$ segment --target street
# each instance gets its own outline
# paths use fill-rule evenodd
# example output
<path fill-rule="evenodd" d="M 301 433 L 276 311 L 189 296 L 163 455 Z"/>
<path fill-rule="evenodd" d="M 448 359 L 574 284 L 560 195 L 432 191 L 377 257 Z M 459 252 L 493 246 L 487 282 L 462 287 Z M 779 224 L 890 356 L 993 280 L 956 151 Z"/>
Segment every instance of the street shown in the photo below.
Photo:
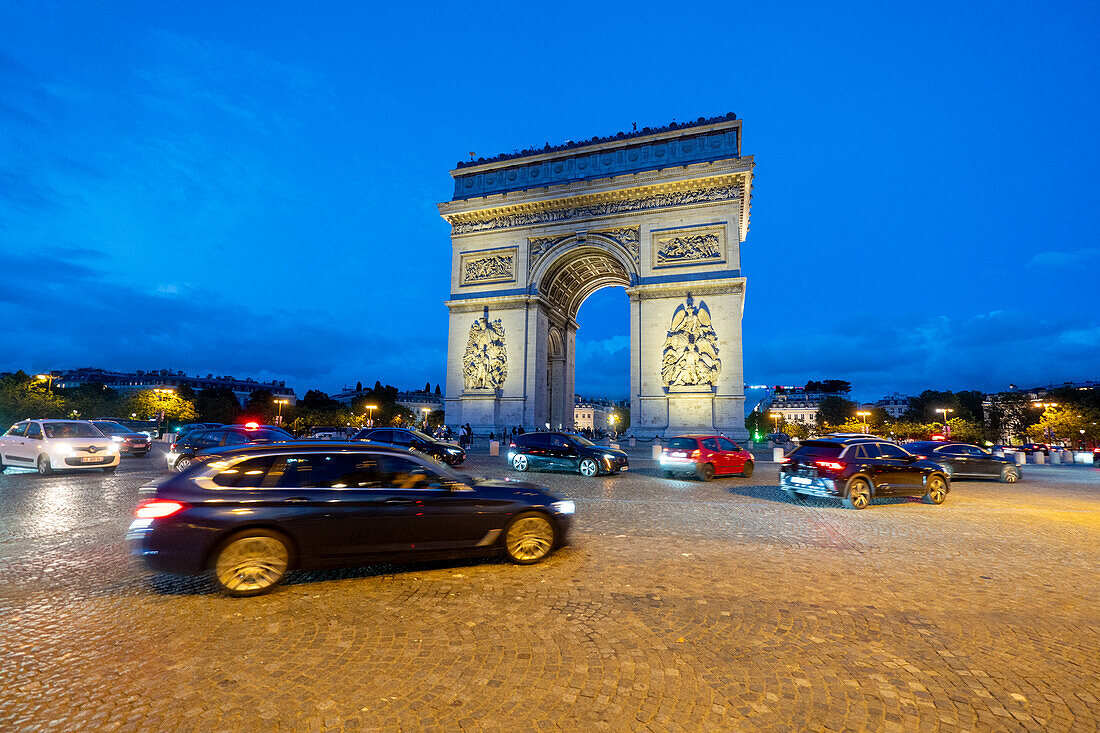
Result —
<path fill-rule="evenodd" d="M 957 480 L 942 507 L 907 499 L 879 500 L 860 512 L 820 499 L 790 500 L 776 487 L 776 463 L 759 462 L 754 476 L 702 482 L 660 479 L 649 457 L 632 453 L 630 473 L 608 478 L 537 472 L 524 476 L 577 500 L 577 526 L 569 544 L 540 565 L 521 567 L 494 560 L 391 565 L 296 575 L 270 595 L 240 600 L 218 595 L 206 579 L 149 575 L 131 560 L 123 536 L 141 485 L 163 474 L 163 447 L 146 458 L 125 458 L 118 472 L 45 476 L 9 469 L 0 481 L 0 730 L 592 730 L 1096 730 L 1100 715 L 1100 471 L 1086 466 L 1026 466 L 1020 484 Z M 482 449 L 459 469 L 473 474 L 517 477 Z"/>

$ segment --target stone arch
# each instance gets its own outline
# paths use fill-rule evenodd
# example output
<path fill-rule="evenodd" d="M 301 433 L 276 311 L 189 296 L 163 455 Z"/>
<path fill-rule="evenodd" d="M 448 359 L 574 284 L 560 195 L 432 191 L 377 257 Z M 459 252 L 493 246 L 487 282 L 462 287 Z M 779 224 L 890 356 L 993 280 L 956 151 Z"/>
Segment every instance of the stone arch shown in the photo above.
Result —
<path fill-rule="evenodd" d="M 611 286 L 628 287 L 638 282 L 638 265 L 632 253 L 612 238 L 597 234 L 579 234 L 561 242 L 548 251 L 531 271 L 528 281 L 528 290 L 541 296 L 558 309 L 567 319 L 575 319 L 582 302 L 599 289 Z"/>

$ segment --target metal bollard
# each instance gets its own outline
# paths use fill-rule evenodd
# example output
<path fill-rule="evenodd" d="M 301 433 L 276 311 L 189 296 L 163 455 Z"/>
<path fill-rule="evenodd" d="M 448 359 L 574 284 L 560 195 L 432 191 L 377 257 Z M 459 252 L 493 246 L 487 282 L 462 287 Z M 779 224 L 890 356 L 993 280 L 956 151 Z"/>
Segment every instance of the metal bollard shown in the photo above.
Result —
<path fill-rule="evenodd" d="M 499 456 L 500 448 L 500 442 L 495 440 L 489 442 L 489 456 Z"/>

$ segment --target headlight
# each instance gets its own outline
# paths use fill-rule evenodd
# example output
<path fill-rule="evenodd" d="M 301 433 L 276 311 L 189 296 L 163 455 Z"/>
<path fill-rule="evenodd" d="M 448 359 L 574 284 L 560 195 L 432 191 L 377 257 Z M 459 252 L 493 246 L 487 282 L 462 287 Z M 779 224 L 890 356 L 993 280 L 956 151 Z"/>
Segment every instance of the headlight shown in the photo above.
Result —
<path fill-rule="evenodd" d="M 112 442 L 118 443 L 123 441 L 123 438 L 119 436 L 115 435 L 111 437 Z"/>
<path fill-rule="evenodd" d="M 574 514 L 575 510 L 575 502 L 571 500 L 562 500 L 551 503 L 551 508 L 558 513 L 563 514 Z"/>
<path fill-rule="evenodd" d="M 111 443 L 107 448 L 109 452 L 115 453 L 119 452 L 119 447 L 116 443 Z"/>
<path fill-rule="evenodd" d="M 453 455 L 457 455 L 461 453 L 461 449 L 456 447 L 448 447 L 444 449 Z"/>
<path fill-rule="evenodd" d="M 617 456 L 613 454 L 606 453 L 602 455 L 604 458 L 610 460 L 615 459 L 618 457 Z"/>
<path fill-rule="evenodd" d="M 69 444 L 60 442 L 52 445 L 47 444 L 46 448 L 48 449 L 52 447 L 54 451 L 61 455 L 70 455 L 74 453 L 73 447 Z"/>

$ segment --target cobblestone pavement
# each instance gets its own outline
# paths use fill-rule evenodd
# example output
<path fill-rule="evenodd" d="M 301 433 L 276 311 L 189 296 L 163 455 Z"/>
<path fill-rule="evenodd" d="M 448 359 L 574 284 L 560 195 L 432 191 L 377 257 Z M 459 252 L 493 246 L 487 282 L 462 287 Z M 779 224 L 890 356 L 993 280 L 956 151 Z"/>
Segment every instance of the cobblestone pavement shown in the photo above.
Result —
<path fill-rule="evenodd" d="M 130 562 L 122 537 L 139 485 L 159 475 L 161 461 L 128 458 L 118 473 L 40 478 L 26 473 L 0 475 L 0 729 L 5 730 L 838 730 L 1096 730 L 1100 719 L 1100 474 L 1087 467 L 1029 467 L 1021 484 L 958 481 L 942 507 L 895 499 L 856 513 L 824 500 L 789 501 L 777 490 L 775 464 L 760 464 L 756 477 L 700 483 L 659 479 L 650 461 L 636 458 L 628 475 L 590 480 L 562 473 L 531 476 L 578 499 L 578 525 L 572 543 L 539 566 L 519 567 L 497 561 L 406 565 L 298 575 L 276 593 L 250 600 L 218 596 L 205 579 L 147 575 Z M 468 471 L 503 474 L 499 459 L 473 455 Z"/>

